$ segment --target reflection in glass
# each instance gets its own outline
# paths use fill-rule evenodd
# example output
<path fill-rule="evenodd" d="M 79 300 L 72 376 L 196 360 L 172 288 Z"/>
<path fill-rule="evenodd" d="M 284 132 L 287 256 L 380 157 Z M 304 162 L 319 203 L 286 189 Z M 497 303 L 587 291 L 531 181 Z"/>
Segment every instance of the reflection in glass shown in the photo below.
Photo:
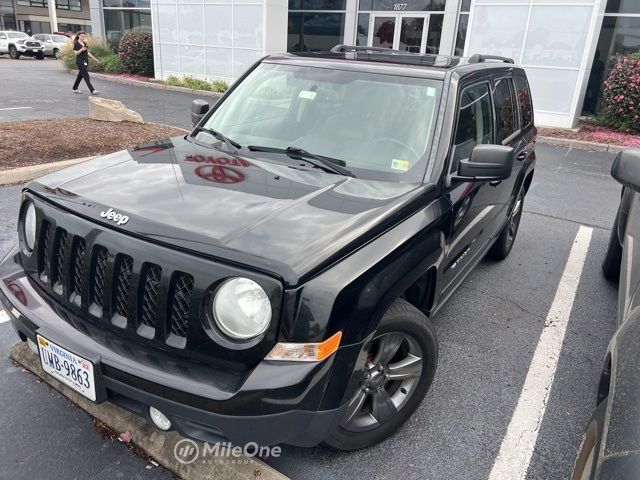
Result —
<path fill-rule="evenodd" d="M 454 55 L 459 56 L 464 56 L 464 47 L 466 39 L 467 29 L 468 27 L 469 15 L 464 14 L 459 16 L 458 28 L 457 31 L 455 47 Z"/>
<path fill-rule="evenodd" d="M 374 17 L 372 47 L 383 47 L 391 49 L 393 48 L 394 35 L 395 29 L 395 18 L 391 17 Z"/>
<path fill-rule="evenodd" d="M 401 28 L 399 44 L 399 50 L 415 53 L 420 53 L 420 49 L 422 41 L 422 37 L 424 25 L 424 18 L 401 17 Z"/>
<path fill-rule="evenodd" d="M 640 14 L 640 2 L 637 0 L 608 0 L 606 8 L 606 13 L 634 14 Z"/>
<path fill-rule="evenodd" d="M 151 32 L 151 14 L 150 10 L 134 10 L 104 9 L 105 35 L 108 43 L 114 46 L 118 45 L 120 39 L 124 33 L 135 30 L 139 30 Z"/>
<path fill-rule="evenodd" d="M 429 20 L 429 26 L 428 33 L 426 41 L 426 47 L 425 52 L 432 54 L 438 54 L 442 35 L 442 32 L 444 15 L 430 15 Z"/>
<path fill-rule="evenodd" d="M 290 12 L 288 19 L 288 40 L 287 51 L 292 52 L 315 51 L 324 51 L 329 50 L 335 45 L 343 43 L 343 38 L 345 15 L 341 13 Z"/>
<path fill-rule="evenodd" d="M 368 34 L 369 28 L 370 14 L 359 14 L 358 19 L 356 39 L 356 46 L 366 46 L 368 41 Z"/>

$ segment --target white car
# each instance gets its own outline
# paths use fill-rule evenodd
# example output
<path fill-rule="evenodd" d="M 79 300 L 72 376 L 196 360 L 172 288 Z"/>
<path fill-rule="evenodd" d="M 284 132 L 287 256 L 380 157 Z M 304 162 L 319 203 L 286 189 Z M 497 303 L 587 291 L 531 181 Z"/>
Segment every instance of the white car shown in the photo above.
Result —
<path fill-rule="evenodd" d="M 60 58 L 62 49 L 69 43 L 69 38 L 64 35 L 56 34 L 37 34 L 32 37 L 41 42 L 44 46 L 44 50 L 45 56 L 52 56 L 56 58 Z"/>
<path fill-rule="evenodd" d="M 12 59 L 19 59 L 22 55 L 34 57 L 41 60 L 45 58 L 44 46 L 40 41 L 36 40 L 27 34 L 22 32 L 14 31 L 0 31 L 0 54 L 9 54 Z"/>

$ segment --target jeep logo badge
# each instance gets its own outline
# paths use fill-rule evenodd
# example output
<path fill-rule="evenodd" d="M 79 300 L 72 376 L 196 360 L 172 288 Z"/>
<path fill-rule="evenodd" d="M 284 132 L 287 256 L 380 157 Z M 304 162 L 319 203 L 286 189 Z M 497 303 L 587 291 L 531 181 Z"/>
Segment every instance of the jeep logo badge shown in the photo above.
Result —
<path fill-rule="evenodd" d="M 125 215 L 115 212 L 111 207 L 106 211 L 102 211 L 99 215 L 103 218 L 114 221 L 118 226 L 123 225 L 127 223 L 129 219 L 129 217 Z"/>

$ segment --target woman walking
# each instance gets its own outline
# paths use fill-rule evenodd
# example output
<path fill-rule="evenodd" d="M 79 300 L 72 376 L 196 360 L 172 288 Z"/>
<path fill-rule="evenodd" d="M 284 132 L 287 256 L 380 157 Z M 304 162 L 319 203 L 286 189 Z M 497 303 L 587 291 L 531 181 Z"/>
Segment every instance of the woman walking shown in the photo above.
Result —
<path fill-rule="evenodd" d="M 90 57 L 97 62 L 101 63 L 89 52 L 89 48 L 85 41 L 86 37 L 84 32 L 80 31 L 75 35 L 73 43 L 73 48 L 76 58 L 76 62 L 79 72 L 74 83 L 73 88 L 74 93 L 81 93 L 78 87 L 82 79 L 84 79 L 92 95 L 100 93 L 91 85 L 88 69 L 89 56 Z"/>

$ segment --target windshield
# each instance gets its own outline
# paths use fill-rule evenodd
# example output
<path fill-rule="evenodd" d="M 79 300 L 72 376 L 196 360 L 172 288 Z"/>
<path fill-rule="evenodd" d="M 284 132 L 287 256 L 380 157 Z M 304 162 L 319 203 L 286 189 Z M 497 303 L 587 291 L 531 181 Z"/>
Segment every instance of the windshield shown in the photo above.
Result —
<path fill-rule="evenodd" d="M 29 38 L 29 35 L 25 34 L 27 33 L 17 32 L 8 32 L 7 34 L 8 38 L 20 39 L 25 38 Z"/>
<path fill-rule="evenodd" d="M 314 154 L 344 161 L 347 168 L 363 178 L 386 180 L 421 181 L 426 169 L 428 152 L 431 144 L 441 86 L 441 82 L 434 80 L 381 74 L 289 65 L 264 64 L 257 67 L 215 110 L 204 126 L 219 132 L 245 147 L 258 146 L 282 149 L 289 147 L 300 148 Z"/>
<path fill-rule="evenodd" d="M 60 35 L 51 35 L 51 39 L 56 43 L 62 43 L 67 41 L 67 37 Z"/>

